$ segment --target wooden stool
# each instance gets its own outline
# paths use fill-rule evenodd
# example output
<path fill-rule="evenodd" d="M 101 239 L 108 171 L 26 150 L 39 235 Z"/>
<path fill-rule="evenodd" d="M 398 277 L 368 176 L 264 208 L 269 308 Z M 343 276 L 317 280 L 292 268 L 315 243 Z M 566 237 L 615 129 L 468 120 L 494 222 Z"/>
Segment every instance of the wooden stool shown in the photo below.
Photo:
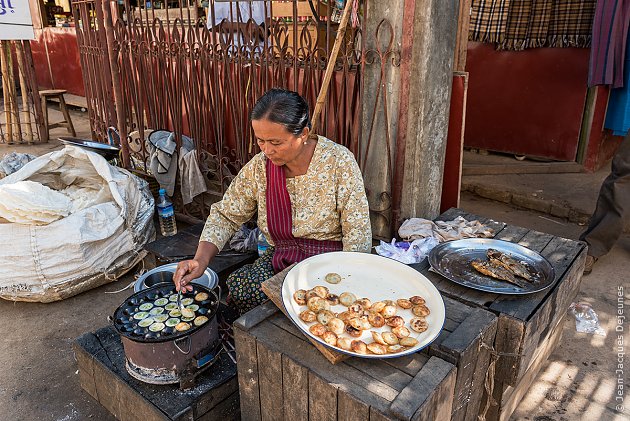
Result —
<path fill-rule="evenodd" d="M 42 105 L 44 125 L 45 125 L 44 141 L 48 141 L 49 137 L 49 130 L 58 127 L 66 127 L 69 133 L 74 137 L 76 137 L 76 133 L 71 120 L 64 97 L 64 94 L 68 91 L 61 89 L 54 89 L 52 90 L 45 90 L 39 91 Z M 59 99 L 60 110 L 64 116 L 64 120 L 56 123 L 49 123 L 47 105 L 47 98 L 51 98 L 55 97 Z"/>

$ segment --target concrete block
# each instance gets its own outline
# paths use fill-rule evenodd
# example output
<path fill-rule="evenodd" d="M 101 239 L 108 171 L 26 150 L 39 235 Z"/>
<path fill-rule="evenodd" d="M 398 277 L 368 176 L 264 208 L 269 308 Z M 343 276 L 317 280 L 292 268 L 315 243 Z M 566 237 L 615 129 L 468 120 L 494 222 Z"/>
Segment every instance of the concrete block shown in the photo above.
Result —
<path fill-rule="evenodd" d="M 545 213 L 550 213 L 551 205 L 550 201 L 538 198 L 520 194 L 512 194 L 512 202 L 514 205 L 522 207 L 528 209 L 534 210 Z"/>
<path fill-rule="evenodd" d="M 560 204 L 552 203 L 551 206 L 550 210 L 550 214 L 554 216 L 564 218 L 568 218 L 570 213 L 570 209 L 569 205 L 565 204 Z"/>
<path fill-rule="evenodd" d="M 485 186 L 481 185 L 477 185 L 474 190 L 476 194 L 482 197 L 493 200 L 505 203 L 510 203 L 512 197 L 512 193 L 508 191 L 495 187 Z"/>

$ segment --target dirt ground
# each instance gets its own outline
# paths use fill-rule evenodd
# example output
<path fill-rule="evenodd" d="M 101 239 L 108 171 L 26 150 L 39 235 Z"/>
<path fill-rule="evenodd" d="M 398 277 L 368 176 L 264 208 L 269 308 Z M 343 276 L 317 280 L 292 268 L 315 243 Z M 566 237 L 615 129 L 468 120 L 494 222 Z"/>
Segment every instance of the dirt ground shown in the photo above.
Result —
<path fill-rule="evenodd" d="M 123 279 L 61 302 L 47 304 L 0 302 L 0 330 L 4 336 L 0 343 L 0 420 L 49 420 L 58 421 L 114 419 L 109 413 L 81 389 L 72 347 L 73 340 L 85 332 L 92 331 L 107 324 L 107 318 L 126 297 L 131 294 L 131 290 L 115 293 L 131 281 L 137 268 Z M 629 389 L 630 357 L 625 357 L 626 344 L 630 341 L 629 324 L 623 320 L 623 332 L 616 332 L 619 288 L 624 288 L 619 306 L 630 308 L 630 237 L 626 234 L 610 254 L 601 259 L 590 276 L 584 278 L 578 299 L 592 304 L 607 332 L 606 337 L 576 333 L 574 319 L 565 319 L 562 342 L 541 371 L 536 381 L 513 415 L 512 420 L 550 421 L 587 420 L 630 420 L 630 410 L 616 411 L 616 405 L 630 406 Z M 465 194 L 461 206 L 464 210 L 506 222 L 569 238 L 576 238 L 584 227 L 532 211 L 518 210 L 501 203 L 490 201 Z M 12 150 L 42 154 L 60 146 L 57 142 L 34 147 L 0 145 L 0 156 Z M 72 112 L 78 136 L 90 137 L 86 113 Z M 622 335 L 624 343 L 618 356 L 618 335 Z M 626 401 L 614 400 L 619 389 Z M 64 135 L 63 129 L 56 129 L 53 135 Z"/>

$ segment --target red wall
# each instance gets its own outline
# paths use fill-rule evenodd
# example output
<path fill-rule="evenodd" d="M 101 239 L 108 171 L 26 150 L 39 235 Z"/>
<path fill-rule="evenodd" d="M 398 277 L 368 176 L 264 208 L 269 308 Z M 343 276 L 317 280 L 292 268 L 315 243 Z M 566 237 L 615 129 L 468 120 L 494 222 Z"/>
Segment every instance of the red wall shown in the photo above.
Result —
<path fill-rule="evenodd" d="M 67 28 L 47 27 L 42 29 L 35 29 L 35 40 L 31 42 L 35 70 L 38 86 L 45 89 L 65 89 L 71 94 L 85 96 L 76 34 L 74 28 Z"/>
<path fill-rule="evenodd" d="M 589 49 L 565 48 L 540 48 L 516 52 L 496 51 L 492 44 L 469 42 L 466 69 L 469 73 L 468 101 L 466 113 L 465 136 L 465 146 L 495 151 L 549 158 L 566 161 L 575 161 L 578 145 L 581 122 L 586 98 L 589 54 Z"/>

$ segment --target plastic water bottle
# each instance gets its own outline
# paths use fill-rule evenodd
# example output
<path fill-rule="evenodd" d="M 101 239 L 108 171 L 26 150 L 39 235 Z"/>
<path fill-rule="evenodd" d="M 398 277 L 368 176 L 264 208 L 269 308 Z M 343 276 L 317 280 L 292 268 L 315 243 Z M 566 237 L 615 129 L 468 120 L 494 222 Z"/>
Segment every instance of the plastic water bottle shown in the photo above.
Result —
<path fill-rule="evenodd" d="M 174 212 L 174 208 L 172 202 L 167 198 L 166 194 L 165 189 L 159 189 L 159 196 L 157 205 L 161 234 L 166 237 L 167 236 L 174 236 L 177 232 L 176 222 Z"/>
<path fill-rule="evenodd" d="M 265 252 L 269 246 L 269 244 L 266 239 L 262 232 L 262 231 L 259 230 L 258 236 L 257 247 L 259 256 L 262 256 Z"/>

